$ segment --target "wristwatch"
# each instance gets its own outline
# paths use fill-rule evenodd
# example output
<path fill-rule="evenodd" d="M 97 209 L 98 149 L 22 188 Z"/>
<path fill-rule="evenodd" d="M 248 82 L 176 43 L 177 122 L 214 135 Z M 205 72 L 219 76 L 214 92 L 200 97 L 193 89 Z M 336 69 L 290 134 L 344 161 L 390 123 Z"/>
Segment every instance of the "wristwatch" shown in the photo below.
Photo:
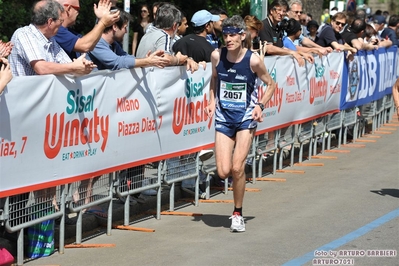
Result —
<path fill-rule="evenodd" d="M 257 104 L 261 109 L 263 111 L 265 107 L 264 106 L 262 103 L 257 103 Z"/>

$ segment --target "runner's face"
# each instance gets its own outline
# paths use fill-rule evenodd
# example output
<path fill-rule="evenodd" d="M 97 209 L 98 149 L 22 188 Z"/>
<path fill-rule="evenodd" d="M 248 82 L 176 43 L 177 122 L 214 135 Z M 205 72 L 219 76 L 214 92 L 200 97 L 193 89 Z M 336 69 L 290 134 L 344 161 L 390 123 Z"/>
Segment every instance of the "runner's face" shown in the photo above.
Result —
<path fill-rule="evenodd" d="M 235 33 L 233 34 L 224 34 L 223 36 L 226 46 L 226 47 L 229 51 L 233 51 L 241 48 L 242 46 L 242 41 L 245 40 L 246 35 L 245 33 L 237 34 L 239 33 Z"/>

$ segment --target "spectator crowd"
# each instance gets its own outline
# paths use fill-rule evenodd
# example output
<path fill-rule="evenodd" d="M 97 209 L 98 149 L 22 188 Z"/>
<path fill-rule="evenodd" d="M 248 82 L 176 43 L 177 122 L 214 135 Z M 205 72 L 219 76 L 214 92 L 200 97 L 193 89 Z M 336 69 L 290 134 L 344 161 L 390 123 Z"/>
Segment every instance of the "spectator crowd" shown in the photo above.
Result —
<path fill-rule="evenodd" d="M 127 26 L 132 20 L 132 16 L 116 6 L 116 0 L 101 0 L 93 7 L 97 20 L 92 30 L 83 36 L 73 30 L 80 8 L 79 0 L 43 0 L 35 3 L 32 11 L 31 24 L 16 30 L 8 43 L 0 43 L 1 68 L 0 81 L 1 93 L 11 79 L 10 70 L 14 76 L 54 74 L 59 75 L 65 74 L 84 75 L 94 70 L 155 66 L 162 68 L 167 66 L 184 65 L 191 71 L 197 71 L 199 63 L 210 62 L 210 55 L 214 49 L 219 49 L 225 45 L 222 32 L 222 23 L 229 15 L 223 9 L 203 10 L 191 18 L 190 22 L 182 10 L 172 4 L 164 2 L 155 2 L 151 9 L 147 4 L 141 5 L 139 19 L 133 24 L 132 55 L 123 50 L 120 44 L 127 31 Z M 320 26 L 311 14 L 304 12 L 301 0 L 275 0 L 268 7 L 268 15 L 262 22 L 256 16 L 247 16 L 244 20 L 247 24 L 247 47 L 262 56 L 275 55 L 292 55 L 301 67 L 306 61 L 312 63 L 314 55 L 322 56 L 334 50 L 347 52 L 348 57 L 360 50 L 369 50 L 398 45 L 399 21 L 397 14 L 389 15 L 388 11 L 377 10 L 374 14 L 370 14 L 370 8 L 358 9 L 354 12 L 341 12 L 335 7 L 330 10 L 326 9 L 320 19 Z M 192 34 L 183 36 L 190 25 Z"/>

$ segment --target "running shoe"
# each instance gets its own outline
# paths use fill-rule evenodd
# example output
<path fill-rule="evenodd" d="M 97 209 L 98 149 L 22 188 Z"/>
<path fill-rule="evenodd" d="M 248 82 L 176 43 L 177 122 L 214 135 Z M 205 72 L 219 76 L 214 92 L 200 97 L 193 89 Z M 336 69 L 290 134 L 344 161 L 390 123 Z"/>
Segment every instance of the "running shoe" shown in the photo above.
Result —
<path fill-rule="evenodd" d="M 232 221 L 232 223 L 230 229 L 231 232 L 245 232 L 245 225 L 243 217 L 237 212 L 234 212 L 232 216 L 228 219 L 231 219 Z"/>

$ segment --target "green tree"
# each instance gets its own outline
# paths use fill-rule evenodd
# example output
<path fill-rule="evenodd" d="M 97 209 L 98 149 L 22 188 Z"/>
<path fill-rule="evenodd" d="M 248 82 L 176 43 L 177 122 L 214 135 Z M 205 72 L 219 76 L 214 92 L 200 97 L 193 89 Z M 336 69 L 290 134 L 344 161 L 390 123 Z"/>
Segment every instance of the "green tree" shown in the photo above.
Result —
<path fill-rule="evenodd" d="M 30 18 L 30 12 L 32 4 L 32 1 L 28 0 L 21 0 L 17 1 L 7 0 L 0 0 L 0 15 L 2 19 L 0 22 L 0 29 L 1 29 L 0 33 L 2 41 L 8 41 L 11 37 L 14 31 L 18 28 L 25 25 L 29 24 Z"/>

